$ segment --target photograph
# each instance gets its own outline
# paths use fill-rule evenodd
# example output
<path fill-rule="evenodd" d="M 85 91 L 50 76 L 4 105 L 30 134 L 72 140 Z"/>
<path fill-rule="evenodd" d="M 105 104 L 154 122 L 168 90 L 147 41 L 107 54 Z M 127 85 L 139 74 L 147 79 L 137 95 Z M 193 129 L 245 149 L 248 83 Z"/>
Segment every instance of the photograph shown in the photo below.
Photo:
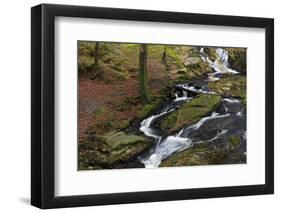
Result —
<path fill-rule="evenodd" d="M 78 40 L 77 44 L 78 108 L 78 171 L 85 170 L 145 168 L 242 164 L 247 163 L 247 61 L 247 48 L 243 47 L 205 46 L 194 45 L 134 43 L 127 43 Z"/>

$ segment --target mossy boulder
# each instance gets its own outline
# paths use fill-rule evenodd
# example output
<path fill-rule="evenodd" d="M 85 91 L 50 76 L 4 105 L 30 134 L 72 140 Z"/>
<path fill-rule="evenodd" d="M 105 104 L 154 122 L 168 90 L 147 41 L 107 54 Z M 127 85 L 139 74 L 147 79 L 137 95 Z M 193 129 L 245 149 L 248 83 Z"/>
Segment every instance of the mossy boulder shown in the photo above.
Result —
<path fill-rule="evenodd" d="M 173 74 L 173 80 L 176 82 L 185 82 L 191 80 L 203 78 L 208 76 L 209 75 L 207 74 L 212 72 L 212 70 L 208 63 L 203 61 L 202 60 L 199 56 L 195 57 L 190 57 L 188 56 L 184 58 L 183 61 L 184 68 L 177 70 L 171 71 L 171 74 Z"/>
<path fill-rule="evenodd" d="M 229 58 L 228 56 L 229 67 L 243 74 L 246 74 L 246 57 L 247 49 L 245 48 L 227 48 L 225 49 L 229 52 L 228 53 Z"/>
<path fill-rule="evenodd" d="M 212 95 L 200 94 L 192 100 L 191 101 L 184 104 L 179 109 L 175 111 L 170 113 L 170 114 L 159 121 L 157 125 L 159 125 L 161 128 L 166 130 L 172 133 L 178 131 L 185 126 L 189 125 L 198 121 L 202 118 L 202 117 L 207 115 L 213 111 L 219 106 L 221 101 L 221 97 L 216 95 Z"/>
<path fill-rule="evenodd" d="M 206 141 L 198 145 L 196 145 L 190 148 L 172 155 L 166 159 L 161 162 L 160 167 L 184 166 L 207 165 L 232 164 L 246 163 L 246 157 L 245 153 L 246 149 L 245 140 L 242 140 L 240 136 L 236 134 L 226 135 L 225 137 L 219 138 L 215 140 L 210 142 Z"/>
<path fill-rule="evenodd" d="M 147 140 L 145 137 L 131 134 L 126 134 L 125 132 L 119 131 L 121 132 L 112 132 L 107 134 L 101 137 L 105 140 L 105 143 L 114 149 L 118 149 L 121 147 L 125 146 L 129 146 L 135 144 L 144 142 L 144 144 Z"/>
<path fill-rule="evenodd" d="M 205 165 L 220 164 L 222 163 L 226 156 L 222 150 L 213 150 L 203 146 L 202 147 L 198 146 L 197 147 L 193 147 L 191 148 L 175 154 L 170 157 L 169 158 L 164 160 L 160 165 L 160 167 L 165 167 L 184 166 Z"/>
<path fill-rule="evenodd" d="M 201 62 L 202 61 L 200 57 L 199 56 L 195 57 L 191 57 L 187 56 L 188 57 L 185 57 L 183 62 L 185 66 L 187 66 L 197 64 Z"/>
<path fill-rule="evenodd" d="M 199 59 L 200 60 L 196 63 L 186 65 L 186 66 L 187 79 L 199 79 L 203 77 L 207 77 L 209 72 L 210 74 L 212 71 L 212 70 L 208 63 L 202 61 L 200 57 Z"/>
<path fill-rule="evenodd" d="M 246 76 L 236 75 L 232 75 L 234 76 L 228 76 L 224 77 L 217 81 L 209 82 L 209 86 L 208 84 L 209 89 L 220 95 L 227 97 L 234 97 L 241 98 L 244 105 L 246 105 Z"/>
<path fill-rule="evenodd" d="M 207 74 L 212 72 L 212 70 L 208 63 L 203 61 L 200 56 L 199 48 L 190 48 L 184 56 L 182 56 L 181 61 L 181 66 L 176 69 L 171 69 L 169 72 L 171 75 L 172 80 L 177 83 L 181 82 L 185 82 L 191 80 L 203 78 L 208 76 L 209 75 Z"/>
<path fill-rule="evenodd" d="M 79 144 L 79 169 L 94 169 L 119 168 L 123 168 L 128 167 L 128 163 L 135 161 L 135 164 L 132 164 L 132 167 L 141 167 L 137 162 L 137 157 L 147 151 L 152 145 L 152 141 L 147 137 L 130 134 L 126 134 L 125 132 L 112 132 L 102 136 L 96 136 L 93 138 L 84 141 Z"/>

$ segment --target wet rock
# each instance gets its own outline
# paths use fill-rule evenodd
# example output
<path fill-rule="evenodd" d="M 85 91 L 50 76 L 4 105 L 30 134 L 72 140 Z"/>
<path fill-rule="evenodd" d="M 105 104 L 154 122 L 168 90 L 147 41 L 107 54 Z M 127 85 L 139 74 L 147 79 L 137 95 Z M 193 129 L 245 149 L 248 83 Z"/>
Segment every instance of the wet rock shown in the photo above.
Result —
<path fill-rule="evenodd" d="M 239 117 L 235 115 L 227 115 L 229 116 L 215 118 L 207 121 L 203 124 L 200 127 L 197 131 L 195 131 L 189 136 L 194 142 L 199 141 L 205 141 L 210 140 L 214 138 L 221 133 L 225 132 L 224 131 L 228 132 L 242 130 L 246 129 L 246 125 L 245 118 L 243 117 Z"/>
<path fill-rule="evenodd" d="M 238 112 L 244 113 L 244 107 L 241 101 L 237 99 L 223 99 L 222 105 L 221 106 L 218 111 L 218 113 L 223 114 L 229 113 L 234 114 L 240 113 Z"/>
<path fill-rule="evenodd" d="M 201 59 L 198 48 L 194 48 L 192 54 L 187 54 L 182 60 L 183 68 L 175 70 L 172 70 L 169 72 L 173 74 L 173 80 L 176 82 L 184 82 L 196 79 L 199 79 L 203 77 L 207 77 L 209 72 L 210 73 L 212 72 L 212 70 L 208 63 L 205 62 Z"/>
<path fill-rule="evenodd" d="M 107 134 L 103 136 L 96 137 L 95 140 L 85 140 L 79 144 L 79 156 L 80 162 L 79 168 L 80 170 L 92 168 L 94 169 L 99 168 L 105 169 L 108 168 L 125 168 L 132 167 L 134 168 L 143 166 L 136 160 L 138 156 L 146 152 L 152 145 L 152 141 L 144 136 L 140 136 L 131 134 L 127 134 L 124 132 L 113 132 Z"/>
<path fill-rule="evenodd" d="M 234 97 L 242 99 L 242 102 L 245 106 L 246 104 L 246 76 L 234 75 L 232 76 L 226 76 L 217 81 L 215 81 L 209 82 L 209 86 L 208 84 L 209 89 L 220 95 L 224 96 L 225 97 Z"/>
<path fill-rule="evenodd" d="M 161 162 L 160 167 L 184 166 L 207 165 L 233 164 L 239 164 L 246 163 L 246 151 L 245 140 L 239 135 L 235 134 L 233 135 L 229 135 L 211 142 L 205 142 L 183 151 L 178 153 L 174 154 Z"/>
<path fill-rule="evenodd" d="M 189 47 L 189 49 L 187 53 L 187 56 L 190 57 L 199 57 L 200 51 L 199 53 L 200 49 L 201 48 L 195 47 Z"/>
<path fill-rule="evenodd" d="M 220 151 L 211 150 L 207 147 L 201 146 L 197 146 L 175 154 L 170 157 L 162 162 L 160 165 L 160 167 L 188 166 L 203 165 L 219 164 L 220 163 L 225 159 L 225 155 L 224 152 Z"/>
<path fill-rule="evenodd" d="M 103 136 L 101 136 L 104 140 L 107 145 L 108 145 L 113 149 L 119 149 L 123 147 L 124 146 L 130 146 L 139 143 L 146 142 L 147 140 L 145 137 L 131 134 L 125 134 L 127 133 L 120 131 L 122 132 L 112 132 L 107 134 Z"/>
<path fill-rule="evenodd" d="M 171 133 L 178 131 L 183 128 L 183 127 L 191 124 L 197 122 L 200 118 L 209 114 L 210 113 L 219 106 L 221 101 L 221 97 L 220 96 L 212 95 L 206 95 L 200 94 L 192 100 L 182 105 L 181 108 L 169 114 L 169 115 L 158 121 L 157 125 Z"/>
<path fill-rule="evenodd" d="M 207 74 L 212 72 L 212 68 L 210 67 L 208 63 L 202 61 L 200 57 L 199 60 L 197 63 L 191 64 L 186 65 L 186 69 L 187 77 L 189 80 L 192 79 L 199 79 L 203 77 L 207 77 L 209 75 Z"/>
<path fill-rule="evenodd" d="M 202 61 L 201 60 L 200 57 L 190 57 L 188 56 L 184 58 L 183 63 L 185 66 L 193 65 L 198 64 Z"/>

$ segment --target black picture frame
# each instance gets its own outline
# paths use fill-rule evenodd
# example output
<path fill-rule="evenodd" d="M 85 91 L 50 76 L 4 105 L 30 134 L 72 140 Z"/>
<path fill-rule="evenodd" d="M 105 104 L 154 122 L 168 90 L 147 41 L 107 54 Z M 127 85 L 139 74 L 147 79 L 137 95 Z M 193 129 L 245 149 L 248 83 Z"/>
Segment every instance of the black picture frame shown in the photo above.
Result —
<path fill-rule="evenodd" d="M 237 196 L 268 194 L 274 193 L 274 20 L 269 18 L 262 18 L 200 14 L 172 12 L 137 10 L 104 8 L 100 7 L 72 6 L 47 4 L 42 4 L 31 8 L 31 98 L 31 173 L 31 204 L 37 207 L 45 209 L 50 208 L 71 207 L 97 205 L 131 203 L 175 200 Z M 92 18 L 154 22 L 192 24 L 226 26 L 248 27 L 253 28 L 264 28 L 266 33 L 265 46 L 265 58 L 266 112 L 265 161 L 265 184 L 259 185 L 232 186 L 208 188 L 155 191 L 103 194 L 63 196 L 57 197 L 54 195 L 55 183 L 54 158 L 55 142 L 54 137 L 55 125 L 55 107 L 54 62 L 55 58 L 54 35 L 54 21 L 57 16 L 69 17 Z"/>

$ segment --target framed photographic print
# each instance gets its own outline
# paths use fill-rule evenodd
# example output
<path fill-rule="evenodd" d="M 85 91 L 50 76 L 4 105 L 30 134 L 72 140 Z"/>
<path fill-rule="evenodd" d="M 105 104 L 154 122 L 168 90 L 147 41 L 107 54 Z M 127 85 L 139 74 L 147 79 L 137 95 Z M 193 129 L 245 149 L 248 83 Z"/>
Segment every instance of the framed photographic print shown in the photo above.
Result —
<path fill-rule="evenodd" d="M 138 10 L 42 4 L 31 8 L 32 70 L 32 111 L 31 204 L 41 208 L 51 208 L 145 202 L 267 194 L 272 194 L 274 189 L 274 20 L 269 18 L 260 18 Z"/>

